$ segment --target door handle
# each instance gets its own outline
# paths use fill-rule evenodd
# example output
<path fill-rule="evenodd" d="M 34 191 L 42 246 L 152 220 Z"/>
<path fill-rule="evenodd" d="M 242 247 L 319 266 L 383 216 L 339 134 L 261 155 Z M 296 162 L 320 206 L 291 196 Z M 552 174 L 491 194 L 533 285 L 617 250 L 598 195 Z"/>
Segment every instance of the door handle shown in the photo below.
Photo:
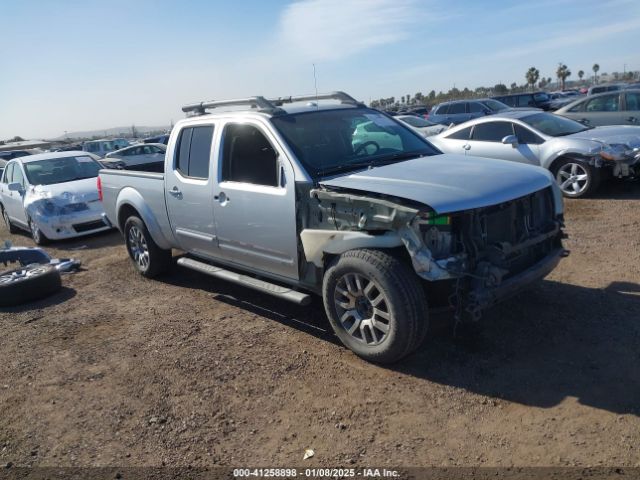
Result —
<path fill-rule="evenodd" d="M 174 186 L 170 191 L 169 189 L 169 193 L 175 197 L 181 197 L 182 194 L 178 187 Z"/>
<path fill-rule="evenodd" d="M 224 205 L 230 201 L 230 200 L 226 195 L 224 192 L 220 192 L 219 194 L 214 196 L 214 200 L 217 200 L 220 204 Z"/>
<path fill-rule="evenodd" d="M 463 147 L 463 149 L 468 150 L 470 150 L 471 149 L 471 145 L 467 144 L 466 143 Z"/>
<path fill-rule="evenodd" d="M 631 116 L 626 119 L 629 122 L 633 123 L 637 123 L 638 121 L 637 117 Z"/>

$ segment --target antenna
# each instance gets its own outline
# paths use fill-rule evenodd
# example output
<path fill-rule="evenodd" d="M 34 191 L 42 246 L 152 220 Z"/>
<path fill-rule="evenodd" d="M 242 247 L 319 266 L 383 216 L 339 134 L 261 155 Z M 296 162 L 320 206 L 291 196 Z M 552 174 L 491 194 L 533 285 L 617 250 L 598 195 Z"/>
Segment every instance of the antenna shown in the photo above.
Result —
<path fill-rule="evenodd" d="M 313 67 L 314 82 L 314 86 L 316 98 L 316 106 L 317 110 L 319 108 L 318 103 L 318 91 L 317 86 L 316 67 L 314 62 L 313 65 L 312 63 Z"/>

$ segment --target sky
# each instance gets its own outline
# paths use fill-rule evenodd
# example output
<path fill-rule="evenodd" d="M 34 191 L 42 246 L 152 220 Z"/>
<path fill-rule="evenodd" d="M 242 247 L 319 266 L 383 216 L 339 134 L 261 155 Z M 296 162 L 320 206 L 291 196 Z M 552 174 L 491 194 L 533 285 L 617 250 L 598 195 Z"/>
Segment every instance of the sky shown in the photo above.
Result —
<path fill-rule="evenodd" d="M 53 138 L 69 132 L 124 126 L 162 126 L 182 118 L 181 105 L 198 101 L 253 96 L 286 96 L 314 92 L 314 63 L 319 92 L 342 90 L 365 102 L 378 98 L 461 88 L 525 82 L 525 70 L 534 65 L 543 77 L 553 77 L 559 61 L 568 65 L 575 80 L 580 69 L 590 74 L 593 63 L 599 63 L 601 72 L 640 70 L 640 0 L 539 0 L 517 1 L 487 0 L 268 0 L 166 0 L 23 0 L 3 2 L 0 16 L 0 138 Z"/>

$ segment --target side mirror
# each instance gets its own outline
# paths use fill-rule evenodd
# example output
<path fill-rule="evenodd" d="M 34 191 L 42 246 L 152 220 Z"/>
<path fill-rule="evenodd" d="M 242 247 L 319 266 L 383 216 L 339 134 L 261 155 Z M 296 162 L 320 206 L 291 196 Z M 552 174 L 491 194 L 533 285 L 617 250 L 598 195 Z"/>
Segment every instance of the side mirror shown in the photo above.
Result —
<path fill-rule="evenodd" d="M 8 184 L 8 190 L 10 191 L 21 192 L 24 190 L 22 184 L 18 182 L 13 182 Z"/>
<path fill-rule="evenodd" d="M 505 136 L 502 140 L 501 143 L 506 145 L 508 144 L 515 148 L 518 144 L 518 140 L 516 136 L 514 135 L 507 135 L 509 136 Z"/>

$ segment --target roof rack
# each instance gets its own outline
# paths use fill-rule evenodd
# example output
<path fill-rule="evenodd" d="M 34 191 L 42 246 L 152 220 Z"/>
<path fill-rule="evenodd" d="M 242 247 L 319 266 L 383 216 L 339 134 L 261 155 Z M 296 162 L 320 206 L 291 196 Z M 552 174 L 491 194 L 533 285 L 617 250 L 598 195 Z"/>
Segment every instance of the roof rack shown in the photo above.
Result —
<path fill-rule="evenodd" d="M 196 116 L 205 114 L 207 109 L 236 106 L 248 106 L 251 108 L 257 108 L 259 111 L 273 114 L 278 113 L 285 113 L 279 107 L 286 103 L 291 103 L 320 100 L 326 100 L 330 99 L 337 100 L 344 104 L 349 104 L 357 106 L 362 106 L 363 104 L 344 92 L 340 91 L 330 93 L 283 97 L 268 99 L 262 96 L 257 96 L 245 98 L 219 101 L 211 100 L 183 106 L 181 111 Z"/>

